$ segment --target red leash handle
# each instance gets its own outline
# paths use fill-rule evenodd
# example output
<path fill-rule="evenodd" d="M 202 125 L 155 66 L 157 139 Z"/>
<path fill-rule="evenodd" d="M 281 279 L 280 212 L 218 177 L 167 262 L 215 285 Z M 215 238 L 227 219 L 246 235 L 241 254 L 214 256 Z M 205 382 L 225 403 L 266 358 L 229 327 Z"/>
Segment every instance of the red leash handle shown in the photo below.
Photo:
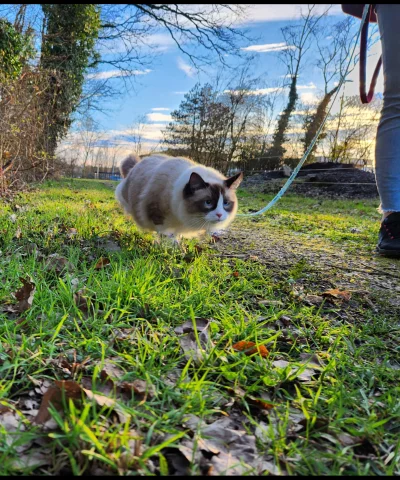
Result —
<path fill-rule="evenodd" d="M 360 47 L 360 75 L 359 79 L 360 91 L 360 96 L 362 104 L 370 103 L 373 98 L 375 88 L 382 63 L 382 55 L 379 59 L 374 71 L 371 82 L 368 94 L 366 92 L 366 76 L 367 54 L 368 26 L 369 22 L 373 17 L 373 4 L 369 5 L 369 10 L 361 32 Z"/>

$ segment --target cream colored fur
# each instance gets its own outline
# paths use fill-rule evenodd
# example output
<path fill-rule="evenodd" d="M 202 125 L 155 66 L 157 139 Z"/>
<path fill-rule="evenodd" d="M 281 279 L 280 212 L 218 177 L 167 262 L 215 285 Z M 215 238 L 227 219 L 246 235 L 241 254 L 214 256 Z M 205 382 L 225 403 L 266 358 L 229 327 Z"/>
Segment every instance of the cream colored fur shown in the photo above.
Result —
<path fill-rule="evenodd" d="M 208 231 L 212 231 L 213 225 L 203 225 L 203 221 L 187 212 L 183 198 L 183 191 L 193 172 L 198 173 L 206 183 L 222 185 L 226 177 L 214 169 L 200 165 L 186 158 L 158 154 L 146 157 L 134 165 L 118 186 L 115 193 L 118 200 L 127 214 L 131 215 L 138 226 L 144 230 L 189 238 Z M 149 218 L 148 211 L 149 202 L 158 207 L 164 218 L 162 224 L 157 225 Z M 225 229 L 234 219 L 237 209 L 237 202 L 235 202 L 235 208 L 224 221 L 219 222 L 215 230 Z"/>

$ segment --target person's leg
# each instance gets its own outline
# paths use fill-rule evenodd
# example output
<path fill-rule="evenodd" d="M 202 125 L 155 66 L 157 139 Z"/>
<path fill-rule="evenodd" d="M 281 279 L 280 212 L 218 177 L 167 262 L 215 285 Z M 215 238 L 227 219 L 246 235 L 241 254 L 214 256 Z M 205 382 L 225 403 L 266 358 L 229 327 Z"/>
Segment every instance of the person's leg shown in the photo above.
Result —
<path fill-rule="evenodd" d="M 398 250 L 400 255 L 400 230 L 400 56 L 399 52 L 400 44 L 400 5 L 377 4 L 376 8 L 382 45 L 383 67 L 384 80 L 383 105 L 381 116 L 377 132 L 375 158 L 376 180 L 381 202 L 380 207 L 382 211 L 384 221 L 381 228 L 378 250 L 382 253 L 394 253 Z M 399 222 L 399 227 L 392 224 Z M 399 239 L 395 238 L 399 235 Z"/>

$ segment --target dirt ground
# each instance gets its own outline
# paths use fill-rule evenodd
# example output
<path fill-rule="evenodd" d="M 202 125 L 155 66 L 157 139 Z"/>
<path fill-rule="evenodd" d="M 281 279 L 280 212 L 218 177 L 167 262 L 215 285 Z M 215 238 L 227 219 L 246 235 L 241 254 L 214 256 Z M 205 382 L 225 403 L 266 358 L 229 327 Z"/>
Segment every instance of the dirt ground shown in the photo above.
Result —
<path fill-rule="evenodd" d="M 267 229 L 254 224 L 237 221 L 231 228 L 229 232 L 225 232 L 212 247 L 223 257 L 246 259 L 255 259 L 266 266 L 273 272 L 277 281 L 288 278 L 288 271 L 300 265 L 303 272 L 293 286 L 293 290 L 300 295 L 314 294 L 318 295 L 326 289 L 335 288 L 352 292 L 356 294 L 366 302 L 366 306 L 381 314 L 386 312 L 393 316 L 393 320 L 397 323 L 400 313 L 400 259 L 389 259 L 377 255 L 354 254 L 338 248 L 327 240 L 319 238 L 313 239 L 299 232 L 274 233 L 273 229 Z"/>

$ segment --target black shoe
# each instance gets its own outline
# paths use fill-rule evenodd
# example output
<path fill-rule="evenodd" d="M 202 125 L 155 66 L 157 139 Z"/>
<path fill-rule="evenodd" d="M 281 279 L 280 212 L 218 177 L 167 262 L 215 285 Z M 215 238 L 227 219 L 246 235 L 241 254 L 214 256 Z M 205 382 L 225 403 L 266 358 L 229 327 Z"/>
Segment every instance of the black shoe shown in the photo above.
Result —
<path fill-rule="evenodd" d="M 379 233 L 379 237 L 377 249 L 377 252 L 383 255 L 387 256 L 400 257 L 400 212 L 394 212 L 387 216 L 382 223 Z"/>

